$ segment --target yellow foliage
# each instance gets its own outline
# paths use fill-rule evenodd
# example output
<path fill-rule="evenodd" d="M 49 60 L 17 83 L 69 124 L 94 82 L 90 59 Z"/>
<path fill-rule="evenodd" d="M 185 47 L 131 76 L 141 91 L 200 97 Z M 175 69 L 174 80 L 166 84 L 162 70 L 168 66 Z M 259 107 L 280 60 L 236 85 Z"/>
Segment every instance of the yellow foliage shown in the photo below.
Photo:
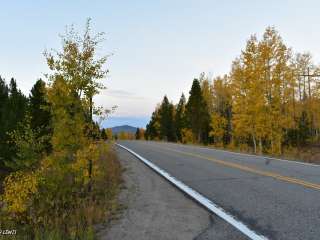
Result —
<path fill-rule="evenodd" d="M 53 149 L 59 152 L 65 150 L 65 149 L 76 150 L 81 146 L 86 144 L 86 139 L 84 133 L 85 125 L 85 121 L 83 113 L 82 102 L 72 94 L 70 87 L 64 79 L 58 76 L 55 80 L 51 87 L 48 91 L 48 99 L 52 109 L 53 122 L 53 126 L 54 130 L 53 132 L 52 141 Z"/>
<path fill-rule="evenodd" d="M 5 179 L 4 184 L 4 188 L 3 201 L 5 202 L 8 213 L 9 212 L 16 214 L 22 213 L 26 211 L 29 204 L 32 204 L 32 200 L 34 196 L 38 190 L 38 186 L 40 179 L 39 172 L 32 172 L 26 173 L 19 171 L 11 174 Z"/>
<path fill-rule="evenodd" d="M 145 129 L 140 128 L 140 139 L 145 139 Z"/>
<path fill-rule="evenodd" d="M 113 139 L 113 135 L 112 130 L 111 128 L 108 128 L 104 131 L 106 131 L 106 135 L 108 140 L 112 140 Z"/>
<path fill-rule="evenodd" d="M 214 137 L 215 142 L 220 143 L 223 139 L 224 133 L 225 135 L 225 130 L 227 126 L 227 119 L 217 113 L 213 113 L 211 117 L 211 121 L 210 125 L 212 129 L 209 134 L 209 136 Z"/>
<path fill-rule="evenodd" d="M 131 140 L 135 139 L 135 138 L 134 134 L 127 132 L 120 132 L 118 136 L 118 139 L 121 140 Z"/>
<path fill-rule="evenodd" d="M 181 131 L 182 139 L 182 143 L 193 143 L 194 138 L 193 137 L 193 133 L 191 129 L 183 128 Z"/>
<path fill-rule="evenodd" d="M 92 162 L 92 177 L 98 176 L 99 172 L 99 166 L 97 163 L 98 160 L 100 155 L 99 156 L 98 146 L 95 144 L 91 143 L 89 146 L 77 151 L 76 155 L 75 160 L 71 165 L 71 169 L 76 173 L 76 181 L 86 184 L 89 182 L 89 175 L 88 160 L 89 158 Z"/>
<path fill-rule="evenodd" d="M 55 231 L 63 236 L 75 236 L 71 239 L 81 239 L 76 237 L 81 231 L 86 232 L 91 225 L 103 220 L 106 218 L 107 211 L 112 211 L 116 203 L 113 203 L 119 186 L 121 169 L 115 154 L 107 143 L 92 143 L 79 150 L 70 158 L 68 151 L 62 152 L 55 152 L 42 160 L 40 168 L 35 172 L 21 171 L 10 174 L 6 179 L 4 183 L 4 193 L 0 199 L 3 204 L 2 211 L 0 217 L 0 223 L 6 221 L 12 221 L 12 223 L 17 224 L 22 222 L 30 228 L 25 234 L 35 233 L 39 230 L 44 232 L 39 234 L 51 234 Z M 88 159 L 92 160 L 92 172 L 91 191 L 87 187 L 89 182 L 88 167 Z M 46 239 L 47 237 L 42 237 L 38 239 Z M 57 239 L 63 239 L 63 237 L 57 237 Z M 63 228 L 68 224 L 67 229 Z M 84 236 L 82 239 L 88 239 Z"/>

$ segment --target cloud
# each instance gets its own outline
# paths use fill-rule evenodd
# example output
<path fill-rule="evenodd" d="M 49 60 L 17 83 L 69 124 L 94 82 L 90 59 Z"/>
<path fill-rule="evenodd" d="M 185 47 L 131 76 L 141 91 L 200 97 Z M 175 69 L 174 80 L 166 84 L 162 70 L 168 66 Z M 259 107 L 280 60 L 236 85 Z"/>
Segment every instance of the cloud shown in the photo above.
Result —
<path fill-rule="evenodd" d="M 126 116 L 128 117 L 121 117 L 111 116 L 105 120 L 101 123 L 101 127 L 106 128 L 118 126 L 123 125 L 130 125 L 134 127 L 145 128 L 150 119 L 150 117 L 144 116 L 138 117 L 134 116 L 132 117 Z"/>
<path fill-rule="evenodd" d="M 115 98 L 119 98 L 123 99 L 124 98 L 128 99 L 143 100 L 144 98 L 145 97 L 137 96 L 135 93 L 123 90 L 112 89 L 108 89 L 104 91 L 100 94 L 102 95 Z"/>
<path fill-rule="evenodd" d="M 139 117 L 152 115 L 151 114 L 155 106 L 155 100 L 149 98 L 136 95 L 135 93 L 123 90 L 111 89 L 105 90 L 95 97 L 95 102 L 98 106 L 102 106 L 110 110 L 112 106 L 118 106 L 112 116 L 123 117 L 134 116 Z"/>

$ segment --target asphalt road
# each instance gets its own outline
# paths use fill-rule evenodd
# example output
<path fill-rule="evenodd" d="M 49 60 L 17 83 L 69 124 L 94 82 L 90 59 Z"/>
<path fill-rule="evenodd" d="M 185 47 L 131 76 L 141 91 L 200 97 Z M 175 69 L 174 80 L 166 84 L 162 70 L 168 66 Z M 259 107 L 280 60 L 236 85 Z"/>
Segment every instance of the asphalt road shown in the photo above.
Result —
<path fill-rule="evenodd" d="M 122 175 L 124 182 L 119 197 L 119 202 L 124 208 L 107 227 L 102 225 L 98 230 L 98 239 L 103 240 L 148 240 L 152 239 L 159 240 L 209 240 L 213 239 L 218 240 L 249 240 L 245 236 L 221 219 L 215 216 L 183 194 L 182 192 L 175 188 L 167 181 L 131 154 L 124 149 L 118 148 L 117 151 L 118 158 L 124 170 Z"/>
<path fill-rule="evenodd" d="M 271 239 L 304 239 L 311 240 L 320 238 L 320 166 L 310 165 L 255 156 L 244 155 L 223 151 L 193 146 L 166 143 L 137 141 L 120 141 L 119 143 L 129 148 L 158 166 L 223 208 L 228 212 L 257 232 Z"/>

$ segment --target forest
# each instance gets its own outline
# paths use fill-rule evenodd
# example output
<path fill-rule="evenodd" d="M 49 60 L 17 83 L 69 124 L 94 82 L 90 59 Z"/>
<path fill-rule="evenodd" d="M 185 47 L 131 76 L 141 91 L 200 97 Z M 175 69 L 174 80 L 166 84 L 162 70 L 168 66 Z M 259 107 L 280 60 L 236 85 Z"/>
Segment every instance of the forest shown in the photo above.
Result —
<path fill-rule="evenodd" d="M 102 82 L 108 72 L 106 68 L 107 56 L 97 57 L 97 49 L 103 38 L 103 33 L 92 34 L 89 19 L 83 34 L 78 34 L 72 26 L 67 29 L 65 35 L 61 35 L 62 45 L 61 50 L 45 51 L 44 57 L 50 72 L 44 76 L 46 81 L 39 79 L 31 89 L 29 96 L 24 95 L 13 78 L 8 82 L 0 77 L 0 174 L 1 178 L 0 197 L 0 229 L 16 230 L 15 239 L 95 239 L 94 225 L 108 220 L 117 207 L 116 195 L 119 190 L 121 168 L 111 144 L 105 142 L 94 116 L 98 118 L 104 118 L 108 111 L 94 104 L 93 97 L 105 88 Z"/>
<path fill-rule="evenodd" d="M 239 151 L 280 156 L 314 162 L 319 161 L 320 155 L 319 151 L 320 109 L 320 66 L 315 64 L 310 53 L 296 53 L 290 47 L 286 46 L 280 35 L 274 27 L 267 27 L 260 40 L 256 35 L 250 36 L 244 48 L 236 59 L 232 62 L 230 73 L 212 78 L 203 72 L 199 78 L 193 80 L 188 99 L 182 94 L 178 104 L 171 103 L 166 95 L 156 107 L 146 128 L 145 137 L 149 140 L 161 140 L 175 142 L 212 145 L 218 147 Z"/>

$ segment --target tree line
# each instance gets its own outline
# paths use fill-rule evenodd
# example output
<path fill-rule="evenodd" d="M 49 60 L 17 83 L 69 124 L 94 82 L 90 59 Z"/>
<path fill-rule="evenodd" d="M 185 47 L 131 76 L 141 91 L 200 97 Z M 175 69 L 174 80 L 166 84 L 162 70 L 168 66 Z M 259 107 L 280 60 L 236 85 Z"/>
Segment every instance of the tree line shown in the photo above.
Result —
<path fill-rule="evenodd" d="M 62 47 L 60 51 L 45 52 L 44 56 L 50 71 L 46 76 L 47 82 L 38 79 L 27 98 L 18 88 L 15 80 L 11 79 L 9 84 L 0 77 L 0 170 L 6 170 L 0 193 L 0 229 L 17 229 L 17 239 L 94 239 L 94 225 L 105 220 L 114 211 L 118 189 L 120 182 L 121 167 L 111 146 L 100 140 L 101 132 L 97 123 L 93 121 L 93 115 L 103 117 L 105 111 L 94 105 L 93 98 L 104 87 L 101 82 L 106 76 L 107 72 L 105 68 L 107 57 L 98 57 L 96 52 L 103 38 L 101 33 L 92 35 L 90 25 L 89 19 L 83 35 L 78 34 L 71 26 L 62 37 Z"/>
<path fill-rule="evenodd" d="M 174 104 L 165 96 L 160 104 L 156 107 L 146 128 L 145 137 L 150 140 L 161 140 L 209 144 L 259 153 L 266 153 L 280 155 L 287 151 L 291 151 L 319 144 L 320 116 L 320 91 L 319 79 L 320 67 L 314 64 L 311 53 L 294 53 L 292 49 L 286 46 L 279 33 L 272 27 L 268 27 L 260 40 L 255 34 L 250 37 L 240 55 L 232 62 L 231 71 L 227 74 L 210 79 L 206 74 L 202 73 L 198 79 L 194 80 L 187 100 L 183 93 L 178 104 Z"/>
<path fill-rule="evenodd" d="M 45 106 L 48 105 L 45 95 L 45 82 L 40 79 L 34 84 L 28 97 L 24 95 L 18 87 L 15 79 L 11 78 L 9 85 L 4 79 L 0 77 L 0 166 L 2 170 L 6 168 L 9 172 L 11 169 L 15 170 L 19 168 L 17 160 L 19 152 L 18 147 L 13 140 L 17 140 L 14 136 L 15 133 L 28 125 L 36 134 L 35 138 L 39 139 L 44 137 L 45 135 L 49 136 L 52 131 L 50 125 L 50 114 L 49 109 L 45 109 Z M 43 145 L 48 154 L 51 147 L 47 138 Z"/>
<path fill-rule="evenodd" d="M 30 94 L 26 97 L 18 87 L 15 79 L 11 78 L 9 84 L 0 75 L 0 163 L 0 168 L 8 172 L 18 170 L 30 165 L 36 154 L 41 153 L 50 154 L 52 151 L 53 120 L 47 92 L 49 86 L 41 79 L 37 80 L 31 89 Z M 87 122 L 92 125 L 93 130 L 90 134 L 96 139 L 103 138 L 103 131 L 99 132 L 99 128 L 98 124 L 90 119 L 87 112 Z M 35 148 L 28 149 L 31 145 Z"/>
<path fill-rule="evenodd" d="M 145 130 L 142 128 L 137 128 L 135 133 L 128 132 L 122 131 L 118 133 L 113 134 L 112 129 L 113 128 L 102 128 L 101 131 L 101 138 L 105 140 L 135 140 L 140 140 L 145 139 Z"/>

